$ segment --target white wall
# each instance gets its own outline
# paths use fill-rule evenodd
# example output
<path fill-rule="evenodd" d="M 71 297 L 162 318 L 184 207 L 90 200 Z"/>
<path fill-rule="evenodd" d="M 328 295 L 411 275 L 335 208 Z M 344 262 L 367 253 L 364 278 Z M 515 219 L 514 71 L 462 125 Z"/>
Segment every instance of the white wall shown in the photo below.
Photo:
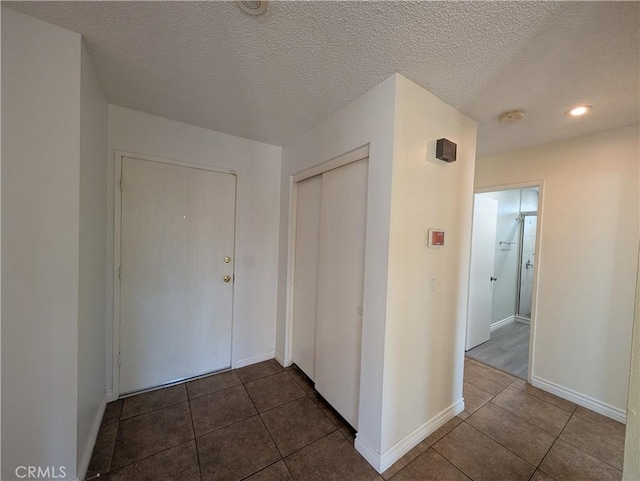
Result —
<path fill-rule="evenodd" d="M 418 428 L 424 436 L 448 415 L 452 417 L 457 406 L 462 409 L 462 385 L 464 330 L 466 317 L 475 141 L 475 123 L 402 76 L 394 75 L 283 148 L 280 263 L 277 356 L 289 362 L 285 336 L 287 261 L 289 244 L 290 192 L 291 175 L 370 143 L 360 402 L 356 447 L 377 469 L 383 469 L 422 439 L 407 436 Z M 446 137 L 459 144 L 459 161 L 449 166 L 427 156 L 435 156 L 435 139 Z M 426 248 L 426 231 L 430 226 L 447 229 L 448 247 L 437 251 Z M 438 278 L 438 292 L 428 295 L 429 278 L 432 274 Z M 393 445 L 402 438 L 402 447 Z"/>
<path fill-rule="evenodd" d="M 107 162 L 108 106 L 89 53 L 82 44 L 81 59 L 80 116 L 81 124 L 80 136 L 79 239 L 78 332 L 78 440 L 78 472 L 81 476 L 86 471 L 106 400 L 105 344 L 106 340 L 106 284 L 107 266 L 106 262 L 107 220 Z"/>
<path fill-rule="evenodd" d="M 260 143 L 111 105 L 109 109 L 109 147 L 108 194 L 109 198 L 108 261 L 109 271 L 107 305 L 107 356 L 108 362 L 107 385 L 111 386 L 113 373 L 111 368 L 113 340 L 113 271 L 114 173 L 115 149 L 238 171 L 237 193 L 236 260 L 234 295 L 235 350 L 234 354 L 236 366 L 274 357 L 275 339 L 279 220 L 281 147 Z M 241 265 L 244 256 L 255 256 L 255 269 L 245 269 Z"/>
<path fill-rule="evenodd" d="M 495 323 L 510 317 L 514 316 L 516 307 L 519 228 L 517 220 L 520 210 L 520 189 L 478 194 L 484 197 L 488 197 L 498 201 L 498 209 L 494 269 L 494 275 L 498 280 L 493 283 L 491 324 Z M 500 245 L 500 241 L 512 244 Z"/>
<path fill-rule="evenodd" d="M 393 155 L 393 131 L 396 76 L 392 76 L 331 116 L 283 148 L 282 155 L 282 194 L 280 200 L 280 258 L 278 292 L 278 317 L 277 356 L 283 362 L 290 362 L 290 353 L 285 357 L 285 321 L 287 301 L 286 292 L 288 265 L 290 198 L 291 175 L 351 151 L 370 143 L 368 182 L 367 220 L 361 368 L 359 422 L 358 437 L 374 449 L 379 451 L 381 439 L 382 399 L 382 383 L 388 259 L 388 243 L 392 161 Z"/>
<path fill-rule="evenodd" d="M 534 335 L 533 381 L 548 388 L 554 386 L 566 395 L 573 393 L 584 402 L 593 400 L 592 408 L 622 417 L 626 409 L 638 244 L 638 167 L 639 149 L 638 126 L 623 128 L 484 158 L 477 160 L 475 188 L 543 180 L 544 190 L 539 211 L 543 214 L 538 220 L 542 243 L 538 257 L 539 268 L 537 314 Z"/>
<path fill-rule="evenodd" d="M 65 466 L 68 480 L 75 478 L 77 441 L 77 395 L 79 232 L 79 171 L 81 38 L 77 34 L 7 9 L 2 9 L 2 319 L 2 479 L 16 479 L 14 469 L 19 465 Z"/>
<path fill-rule="evenodd" d="M 388 283 L 385 335 L 382 441 L 380 450 L 398 453 L 399 445 L 393 446 L 417 429 L 422 429 L 425 435 L 443 415 L 451 417 L 462 409 L 462 383 L 470 253 L 471 222 L 476 136 L 476 123 L 414 83 L 401 76 L 397 76 Z M 435 140 L 444 137 L 456 143 L 458 160 L 449 164 L 435 160 Z M 446 232 L 446 247 L 436 249 L 425 246 L 428 228 L 443 228 Z M 429 292 L 429 278 L 436 276 L 437 292 Z"/>

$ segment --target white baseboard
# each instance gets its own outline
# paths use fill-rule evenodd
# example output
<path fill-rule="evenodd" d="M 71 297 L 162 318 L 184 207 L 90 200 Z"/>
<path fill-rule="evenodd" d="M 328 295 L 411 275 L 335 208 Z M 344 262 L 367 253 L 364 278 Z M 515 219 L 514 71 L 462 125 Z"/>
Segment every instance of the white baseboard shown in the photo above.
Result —
<path fill-rule="evenodd" d="M 615 407 L 609 404 L 573 390 L 559 385 L 550 381 L 534 376 L 532 376 L 532 385 L 546 391 L 586 408 L 608 417 L 624 424 L 626 423 L 626 411 Z"/>
<path fill-rule="evenodd" d="M 516 315 L 515 317 L 515 321 L 522 324 L 530 325 L 530 320 L 531 319 Z"/>
<path fill-rule="evenodd" d="M 513 315 L 508 317 L 494 323 L 490 325 L 490 332 L 492 332 L 497 329 L 512 323 L 515 321 L 515 315 L 514 317 Z"/>
<path fill-rule="evenodd" d="M 236 359 L 234 368 L 241 368 L 253 364 L 271 359 L 273 359 L 275 355 L 275 350 L 270 350 L 262 353 L 258 354 L 245 358 L 241 359 Z"/>
<path fill-rule="evenodd" d="M 355 448 L 374 468 L 379 474 L 385 471 L 409 451 L 451 419 L 464 410 L 464 401 L 461 399 L 456 402 L 433 417 L 397 442 L 383 453 L 378 453 L 361 438 L 356 435 Z"/>
<path fill-rule="evenodd" d="M 276 361 L 284 367 L 288 367 L 292 364 L 292 360 L 290 359 L 285 358 L 284 354 L 278 351 L 275 352 L 275 357 Z"/>
<path fill-rule="evenodd" d="M 91 429 L 87 445 L 85 447 L 84 452 L 80 458 L 77 474 L 77 479 L 84 480 L 86 475 L 99 432 L 106 407 L 107 401 L 107 393 L 105 393 L 98 410 Z"/>
<path fill-rule="evenodd" d="M 108 389 L 106 392 L 106 399 L 107 403 L 114 401 L 118 399 L 118 396 L 114 394 L 113 389 Z"/>
<path fill-rule="evenodd" d="M 355 448 L 365 459 L 378 473 L 382 473 L 380 462 L 381 455 L 374 449 L 369 446 L 357 433 L 354 445 Z"/>

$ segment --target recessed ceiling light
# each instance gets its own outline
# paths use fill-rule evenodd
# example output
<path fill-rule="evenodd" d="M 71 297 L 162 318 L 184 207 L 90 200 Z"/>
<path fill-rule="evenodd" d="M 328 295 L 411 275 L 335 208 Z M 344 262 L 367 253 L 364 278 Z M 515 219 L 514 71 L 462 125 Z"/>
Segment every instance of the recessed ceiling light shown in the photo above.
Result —
<path fill-rule="evenodd" d="M 524 111 L 521 109 L 516 109 L 501 113 L 498 117 L 499 122 L 509 124 L 514 123 L 520 121 L 524 118 Z"/>
<path fill-rule="evenodd" d="M 255 16 L 263 14 L 266 10 L 267 6 L 267 0 L 236 0 L 236 2 L 241 9 L 246 13 Z"/>
<path fill-rule="evenodd" d="M 565 115 L 572 117 L 579 117 L 584 115 L 588 113 L 593 109 L 590 105 L 580 105 L 582 106 L 577 106 L 566 112 Z"/>

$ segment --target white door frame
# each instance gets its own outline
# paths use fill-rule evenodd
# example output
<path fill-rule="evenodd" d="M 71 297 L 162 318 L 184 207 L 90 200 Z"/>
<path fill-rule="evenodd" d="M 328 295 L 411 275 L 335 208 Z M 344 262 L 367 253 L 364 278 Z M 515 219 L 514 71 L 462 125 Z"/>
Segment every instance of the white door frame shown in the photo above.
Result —
<path fill-rule="evenodd" d="M 120 395 L 120 308 L 120 292 L 121 284 L 120 280 L 121 250 L 122 208 L 122 192 L 120 182 L 122 170 L 123 157 L 129 157 L 154 162 L 203 170 L 233 175 L 236 179 L 236 183 L 234 207 L 234 258 L 237 251 L 238 235 L 237 216 L 238 204 L 238 173 L 232 170 L 213 167 L 207 165 L 188 162 L 119 150 L 115 150 L 114 205 L 114 245 L 113 268 L 113 329 L 112 392 L 109 401 L 118 399 Z M 237 326 L 235 320 L 235 307 L 234 286 L 232 286 L 232 312 L 231 359 L 231 368 L 235 368 L 235 358 L 237 334 Z M 149 390 L 157 389 L 164 386 L 160 386 Z M 234 263 L 234 278 L 235 276 L 235 261 Z"/>
<path fill-rule="evenodd" d="M 530 325 L 529 350 L 527 378 L 527 382 L 531 384 L 533 370 L 535 359 L 534 347 L 536 335 L 538 298 L 540 265 L 543 258 L 541 248 L 541 238 L 543 227 L 544 197 L 544 179 L 534 181 L 510 184 L 502 184 L 473 189 L 475 194 L 511 190 L 523 189 L 535 187 L 539 188 L 538 197 L 538 210 L 535 247 L 536 257 L 536 261 L 534 264 L 532 298 L 532 307 Z"/>
<path fill-rule="evenodd" d="M 285 330 L 284 359 L 278 359 L 285 367 L 292 365 L 293 338 L 292 334 L 293 320 L 293 308 L 295 273 L 296 236 L 297 216 L 297 192 L 298 182 L 323 173 L 369 157 L 369 143 L 339 156 L 328 160 L 290 176 L 289 183 L 289 236 L 287 260 L 287 278 L 286 301 Z"/>

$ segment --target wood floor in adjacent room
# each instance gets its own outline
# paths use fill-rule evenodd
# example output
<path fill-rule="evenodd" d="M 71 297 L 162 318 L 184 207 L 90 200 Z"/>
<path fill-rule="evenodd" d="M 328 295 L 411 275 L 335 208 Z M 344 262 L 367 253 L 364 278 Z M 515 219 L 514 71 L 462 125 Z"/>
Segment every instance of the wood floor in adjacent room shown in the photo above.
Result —
<path fill-rule="evenodd" d="M 366 481 L 370 480 L 417 481 L 501 481 L 620 480 L 623 456 L 624 425 L 533 387 L 514 376 L 468 358 L 465 362 L 464 385 L 465 410 L 428 437 L 380 476 L 367 463 L 353 447 L 354 432 L 315 391 L 312 383 L 295 366 L 285 369 L 273 360 L 108 403 L 86 480 L 100 473 L 100 478 L 112 481 L 150 480 L 171 481 Z"/>
<path fill-rule="evenodd" d="M 528 369 L 530 326 L 519 322 L 513 322 L 491 332 L 490 340 L 481 344 L 466 352 L 467 356 L 481 362 L 507 372 L 522 379 L 527 379 Z"/>

